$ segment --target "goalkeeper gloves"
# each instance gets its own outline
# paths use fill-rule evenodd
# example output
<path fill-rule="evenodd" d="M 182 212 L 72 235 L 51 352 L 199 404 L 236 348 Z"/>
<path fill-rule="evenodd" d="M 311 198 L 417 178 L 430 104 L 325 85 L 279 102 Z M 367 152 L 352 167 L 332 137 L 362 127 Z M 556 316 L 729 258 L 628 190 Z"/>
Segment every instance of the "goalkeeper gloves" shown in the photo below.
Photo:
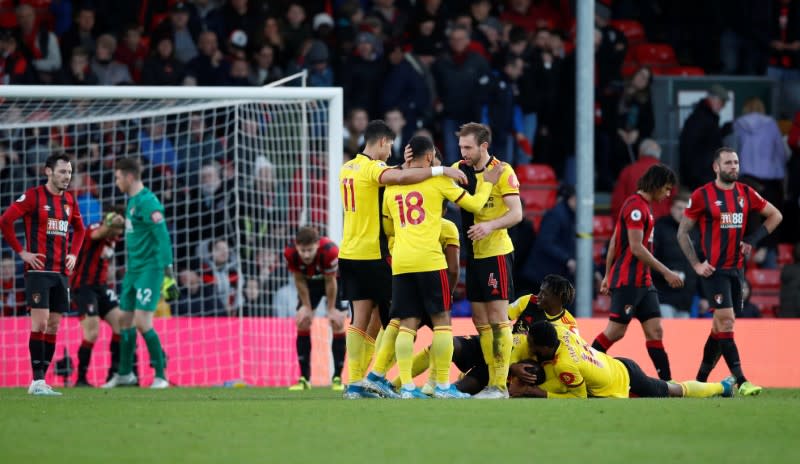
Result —
<path fill-rule="evenodd" d="M 180 291 L 178 287 L 177 283 L 173 277 L 165 277 L 163 281 L 162 286 L 161 292 L 163 297 L 165 301 L 170 302 L 174 301 L 178 299 L 180 295 Z"/>

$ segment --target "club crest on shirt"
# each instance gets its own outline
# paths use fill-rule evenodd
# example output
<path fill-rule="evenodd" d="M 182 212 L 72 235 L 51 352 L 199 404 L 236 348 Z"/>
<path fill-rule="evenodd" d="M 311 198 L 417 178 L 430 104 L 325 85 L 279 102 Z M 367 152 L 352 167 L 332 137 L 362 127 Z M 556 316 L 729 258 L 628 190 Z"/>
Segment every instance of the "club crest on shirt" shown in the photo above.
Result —
<path fill-rule="evenodd" d="M 626 305 L 625 304 L 624 311 L 626 315 L 630 315 L 632 313 L 633 309 L 633 305 Z"/>
<path fill-rule="evenodd" d="M 575 378 L 574 374 L 567 372 L 563 372 L 559 374 L 559 379 L 566 385 L 571 385 L 575 382 Z"/>
<path fill-rule="evenodd" d="M 723 295 L 721 294 L 715 294 L 714 297 L 714 301 L 718 304 L 722 304 L 723 300 Z"/>
<path fill-rule="evenodd" d="M 519 189 L 520 185 L 518 180 L 515 174 L 513 172 L 508 178 L 508 185 L 514 189 Z"/>
<path fill-rule="evenodd" d="M 24 202 L 26 198 L 26 196 L 27 195 L 23 194 L 15 201 L 18 202 Z"/>
<path fill-rule="evenodd" d="M 69 206 L 65 206 L 64 209 L 67 217 L 68 216 L 69 218 L 71 210 Z"/>
<path fill-rule="evenodd" d="M 741 208 L 744 208 L 744 197 L 739 197 L 738 199 L 738 203 Z"/>

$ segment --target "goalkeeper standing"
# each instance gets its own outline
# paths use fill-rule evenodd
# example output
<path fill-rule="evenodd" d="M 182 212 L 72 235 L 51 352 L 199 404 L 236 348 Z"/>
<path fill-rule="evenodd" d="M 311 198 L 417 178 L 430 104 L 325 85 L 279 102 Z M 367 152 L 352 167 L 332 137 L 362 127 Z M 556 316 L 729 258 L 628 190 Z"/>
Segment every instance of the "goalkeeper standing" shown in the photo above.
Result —
<path fill-rule="evenodd" d="M 165 223 L 164 208 L 156 195 L 143 185 L 141 178 L 141 167 L 137 158 L 124 158 L 116 163 L 115 174 L 116 184 L 120 191 L 128 195 L 125 226 L 125 242 L 127 251 L 126 270 L 120 294 L 120 309 L 124 312 L 121 318 L 120 363 L 118 372 L 105 384 L 105 388 L 135 384 L 137 379 L 132 372 L 132 366 L 137 330 L 143 335 L 155 373 L 155 378 L 150 388 L 161 389 L 169 386 L 164 373 L 165 361 L 159 337 L 152 325 L 153 315 L 162 292 L 167 300 L 176 299 L 178 292 L 172 270 L 173 254 L 171 240 Z"/>

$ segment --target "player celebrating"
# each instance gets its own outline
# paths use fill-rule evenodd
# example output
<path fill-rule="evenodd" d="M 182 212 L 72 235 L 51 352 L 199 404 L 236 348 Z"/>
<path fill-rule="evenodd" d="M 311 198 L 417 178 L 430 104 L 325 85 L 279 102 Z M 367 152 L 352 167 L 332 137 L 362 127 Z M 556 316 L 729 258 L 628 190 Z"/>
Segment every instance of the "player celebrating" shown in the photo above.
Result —
<path fill-rule="evenodd" d="M 92 350 L 98 336 L 99 319 L 103 319 L 111 326 L 113 334 L 110 345 L 111 363 L 107 380 L 117 371 L 119 363 L 120 333 L 119 322 L 122 314 L 119 309 L 117 295 L 108 285 L 108 273 L 109 261 L 114 255 L 114 249 L 120 237 L 124 232 L 125 220 L 123 216 L 114 212 L 108 212 L 102 221 L 91 225 L 85 236 L 70 283 L 74 293 L 83 332 L 83 340 L 78 351 L 78 374 L 75 386 L 91 386 L 86 377 L 92 354 Z"/>
<path fill-rule="evenodd" d="M 444 175 L 466 183 L 466 177 L 458 170 L 444 167 L 406 170 L 390 169 L 385 163 L 391 153 L 395 133 L 382 121 L 376 120 L 369 123 L 365 132 L 365 150 L 353 159 L 342 166 L 339 179 L 344 213 L 343 238 L 339 255 L 340 274 L 345 298 L 351 302 L 353 313 L 352 320 L 346 336 L 349 384 L 344 394 L 345 398 L 352 399 L 375 396 L 365 390 L 361 384 L 368 362 L 366 346 L 375 341 L 366 331 L 373 312 L 381 307 L 383 324 L 388 323 L 388 303 L 391 298 L 391 269 L 388 261 L 388 243 L 382 230 L 381 215 L 383 185 L 418 183 L 430 177 Z"/>
<path fill-rule="evenodd" d="M 467 247 L 466 286 L 468 299 L 472 305 L 474 322 L 479 334 L 481 346 L 487 364 L 490 368 L 490 383 L 476 398 L 507 398 L 506 383 L 512 346 L 512 330 L 507 314 L 508 304 L 513 294 L 513 245 L 506 229 L 522 221 L 522 209 L 519 197 L 519 184 L 511 166 L 505 165 L 499 182 L 495 184 L 488 201 L 480 211 L 474 214 L 462 211 L 462 229 L 473 244 Z M 500 161 L 488 154 L 488 148 L 491 143 L 491 132 L 488 126 L 476 123 L 468 123 L 460 127 L 459 145 L 463 160 L 454 165 L 463 171 L 468 179 L 467 191 L 473 194 L 484 181 L 484 173 L 487 167 L 499 165 Z"/>
<path fill-rule="evenodd" d="M 46 184 L 31 188 L 18 198 L 0 217 L 0 229 L 5 240 L 25 263 L 25 290 L 27 303 L 31 313 L 31 332 L 29 340 L 29 349 L 33 378 L 27 392 L 32 395 L 53 396 L 61 395 L 45 383 L 45 376 L 55 351 L 56 338 L 62 314 L 69 310 L 69 293 L 67 274 L 73 270 L 84 235 L 84 227 L 77 202 L 67 190 L 72 176 L 72 164 L 66 154 L 54 154 L 45 159 Z M 22 217 L 25 224 L 25 250 L 15 236 L 14 222 Z M 70 238 L 70 225 L 73 230 Z"/>
<path fill-rule="evenodd" d="M 428 398 L 415 387 L 411 373 L 414 339 L 421 320 L 426 316 L 431 317 L 434 333 L 431 350 L 436 380 L 435 398 L 462 398 L 467 397 L 449 383 L 449 371 L 453 350 L 452 332 L 449 315 L 450 295 L 446 261 L 440 244 L 442 208 L 444 198 L 456 202 L 466 210 L 476 212 L 480 210 L 489 198 L 493 184 L 497 182 L 504 166 L 496 166 L 485 174 L 486 182 L 480 186 L 475 196 L 469 195 L 449 179 L 429 179 L 413 185 L 387 187 L 384 197 L 384 209 L 392 220 L 395 239 L 392 260 L 392 317 L 399 320 L 399 328 L 394 344 L 402 386 L 400 392 L 401 398 Z M 407 170 L 412 171 L 420 169 L 427 171 L 433 161 L 435 151 L 432 140 L 423 136 L 415 136 L 409 142 L 413 156 Z M 390 330 L 384 332 L 384 343 L 391 343 Z"/>
<path fill-rule="evenodd" d="M 706 383 L 694 381 L 675 383 L 648 377 L 634 361 L 624 358 L 614 358 L 589 346 L 580 336 L 569 330 L 546 321 L 538 321 L 532 325 L 528 337 L 528 359 L 534 358 L 543 364 L 546 381 L 537 387 L 539 379 L 525 370 L 523 366 L 515 365 L 513 372 L 521 381 L 512 388 L 516 396 L 547 398 L 578 398 L 597 397 L 601 398 L 656 397 L 681 397 L 704 398 L 718 396 L 730 397 L 734 395 L 733 378 L 727 378 L 719 383 Z M 524 352 L 520 349 L 519 354 L 525 356 Z"/>
<path fill-rule="evenodd" d="M 310 368 L 311 340 L 310 333 L 314 310 L 319 304 L 323 296 L 326 298 L 327 312 L 333 331 L 332 351 L 334 363 L 334 371 L 332 379 L 332 390 L 342 391 L 341 375 L 345 354 L 345 340 L 344 321 L 346 308 L 340 306 L 336 276 L 338 268 L 338 248 L 334 242 L 326 237 L 320 237 L 318 231 L 312 227 L 301 227 L 296 234 L 294 244 L 286 247 L 284 253 L 288 268 L 293 275 L 298 294 L 298 303 L 296 320 L 297 332 L 296 346 L 301 373 L 298 383 L 290 387 L 291 392 L 310 389 Z"/>
<path fill-rule="evenodd" d="M 624 336 L 631 318 L 635 316 L 640 322 L 645 335 L 647 351 L 661 380 L 672 380 L 668 357 L 663 345 L 660 307 L 657 292 L 652 283 L 651 269 L 661 273 L 672 288 L 683 287 L 682 277 L 655 258 L 652 253 L 654 222 L 650 204 L 668 197 L 677 179 L 672 170 L 662 164 L 657 164 L 650 167 L 638 181 L 638 191 L 626 199 L 621 208 L 606 258 L 606 273 L 601 284 L 601 294 L 611 293 L 611 305 L 608 326 L 595 338 L 592 347 L 603 353 Z"/>
<path fill-rule="evenodd" d="M 717 363 L 721 354 L 738 384 L 740 394 L 747 396 L 759 394 L 762 388 L 747 381 L 742 370 L 737 346 L 734 340 L 735 309 L 743 306 L 742 288 L 744 259 L 758 242 L 776 229 L 782 220 L 781 213 L 749 186 L 738 182 L 739 168 L 738 154 L 731 148 L 721 147 L 715 153 L 713 167 L 717 179 L 698 188 L 692 194 L 684 218 L 679 225 L 678 240 L 683 252 L 701 279 L 702 288 L 714 311 L 711 331 L 704 348 L 702 361 L 696 379 L 704 382 Z M 752 210 L 766 218 L 763 224 L 748 236 L 743 235 Z M 694 249 L 688 232 L 699 222 L 701 249 L 705 259 L 701 262 Z"/>
<path fill-rule="evenodd" d="M 153 327 L 152 318 L 161 294 L 168 300 L 177 298 L 179 292 L 173 276 L 172 266 L 173 258 L 171 241 L 164 218 L 164 208 L 158 199 L 141 181 L 141 167 L 138 158 L 123 158 L 116 163 L 115 170 L 116 184 L 120 191 L 129 196 L 126 210 L 125 239 L 127 254 L 126 271 L 120 294 L 120 307 L 123 313 L 120 322 L 121 334 L 119 370 L 102 388 L 136 384 L 137 380 L 132 368 L 137 329 L 144 337 L 150 358 L 150 364 L 155 368 L 155 377 L 150 388 L 155 389 L 169 388 L 165 375 L 165 360 L 159 337 Z"/>

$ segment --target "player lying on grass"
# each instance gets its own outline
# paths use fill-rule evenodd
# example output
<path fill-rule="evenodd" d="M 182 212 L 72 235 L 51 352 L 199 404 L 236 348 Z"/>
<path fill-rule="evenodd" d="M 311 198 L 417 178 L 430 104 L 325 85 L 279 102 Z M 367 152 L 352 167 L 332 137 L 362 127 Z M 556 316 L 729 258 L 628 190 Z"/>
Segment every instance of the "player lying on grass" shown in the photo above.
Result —
<path fill-rule="evenodd" d="M 585 398 L 590 397 L 613 398 L 644 397 L 681 397 L 704 398 L 718 396 L 731 397 L 734 393 L 735 378 L 729 377 L 718 383 L 708 383 L 693 381 L 674 383 L 647 376 L 634 361 L 624 358 L 615 358 L 594 349 L 577 334 L 561 326 L 556 326 L 547 321 L 538 321 L 531 326 L 525 345 L 518 346 L 512 355 L 511 373 L 516 379 L 511 382 L 510 394 L 515 397 L 554 398 Z M 540 375 L 529 370 L 531 360 L 539 360 L 544 371 L 544 381 L 540 383 Z"/>

